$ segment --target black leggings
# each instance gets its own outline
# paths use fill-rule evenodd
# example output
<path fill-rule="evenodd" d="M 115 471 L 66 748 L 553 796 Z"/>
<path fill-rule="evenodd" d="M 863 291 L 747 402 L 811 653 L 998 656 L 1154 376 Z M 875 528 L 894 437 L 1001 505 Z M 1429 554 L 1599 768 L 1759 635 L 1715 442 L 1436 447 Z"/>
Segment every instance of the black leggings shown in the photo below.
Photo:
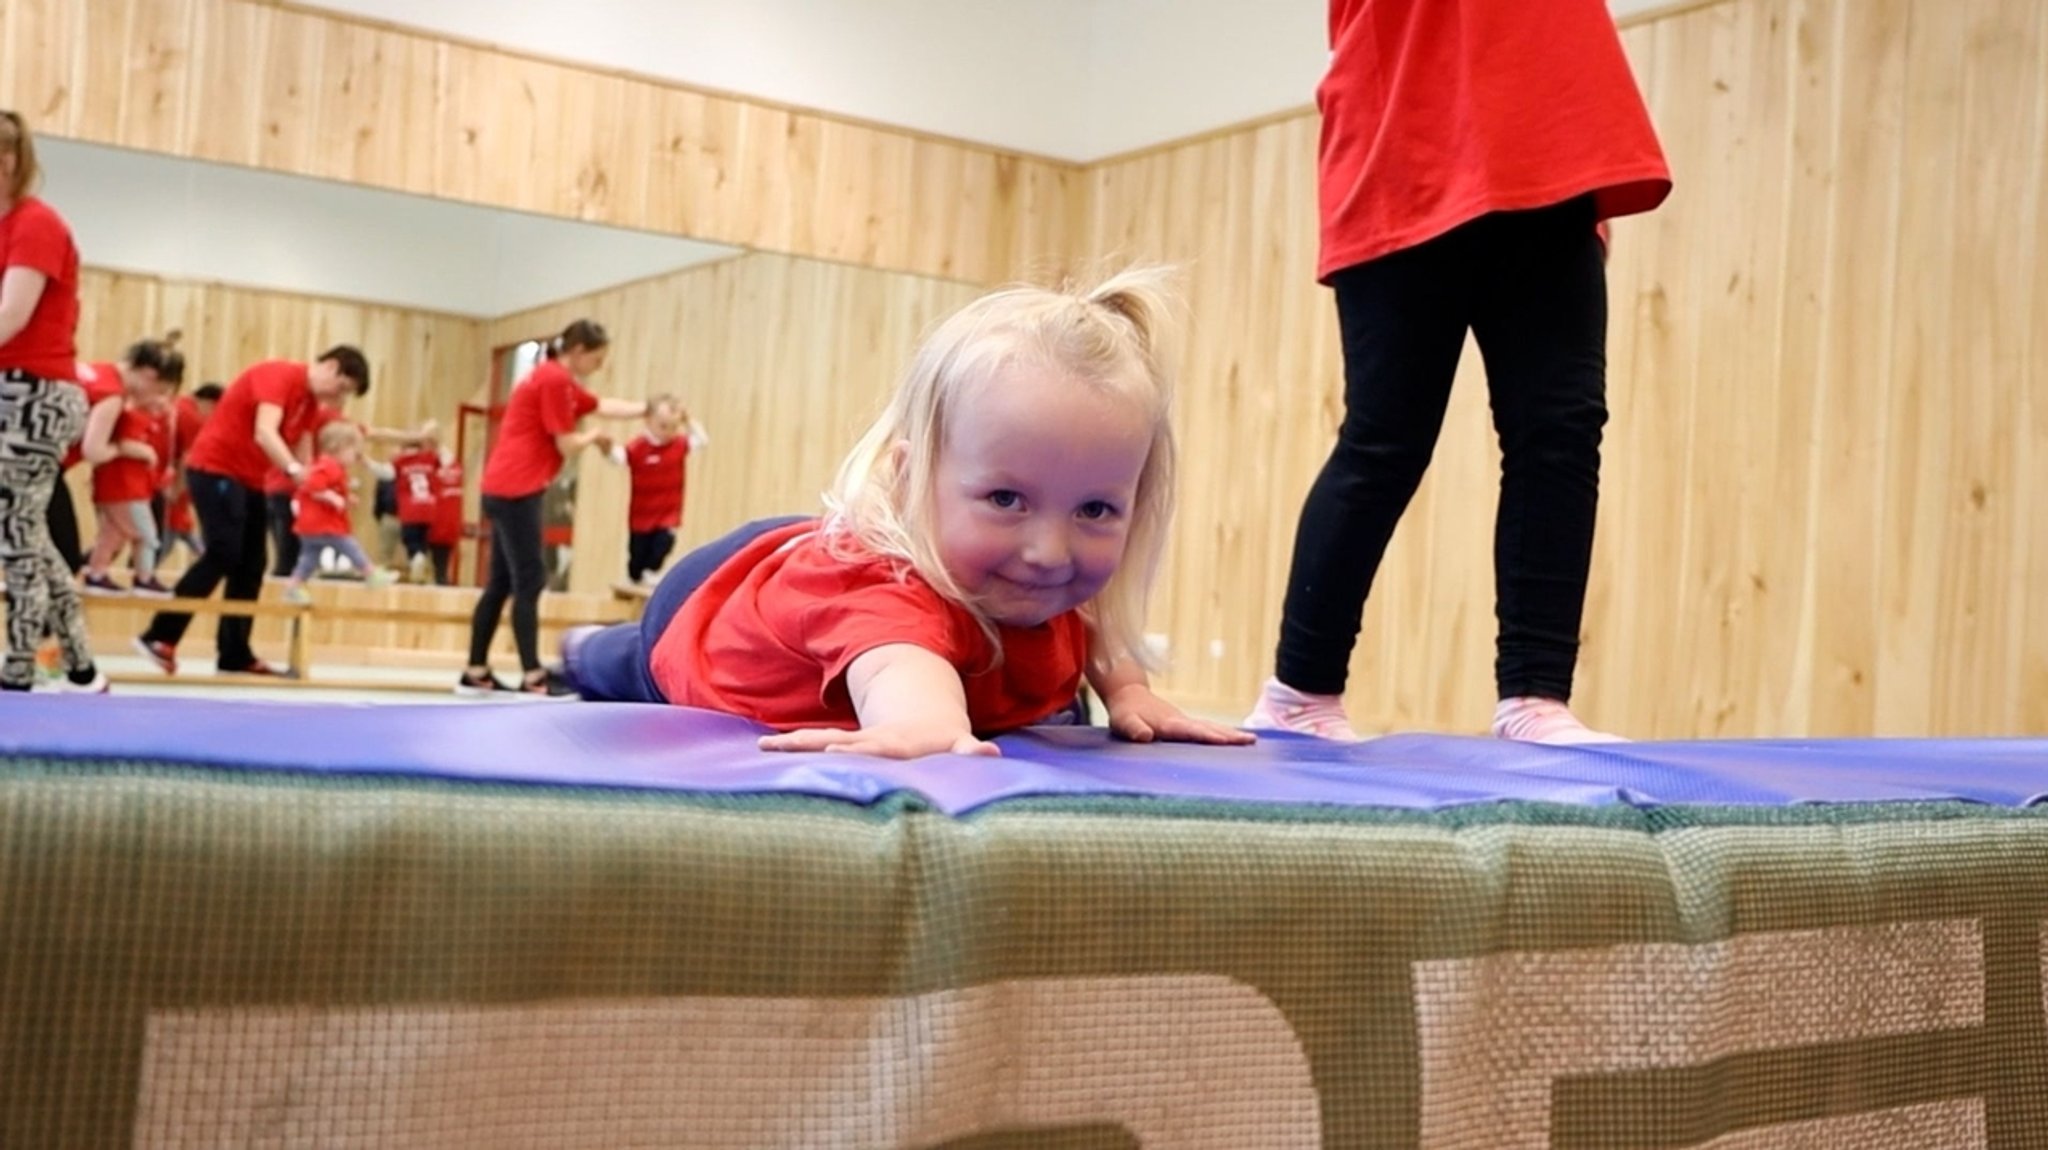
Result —
<path fill-rule="evenodd" d="M 60 474 L 51 494 L 46 517 L 50 536 L 69 571 L 75 575 L 85 568 L 85 553 L 82 548 L 78 518 L 69 485 Z"/>
<path fill-rule="evenodd" d="M 294 519 L 293 494 L 287 493 L 268 493 L 265 498 L 272 555 L 270 574 L 283 578 L 289 578 L 297 566 L 301 549 L 299 538 L 292 529 Z"/>
<path fill-rule="evenodd" d="M 1498 630 L 1496 676 L 1501 697 L 1532 695 L 1569 701 L 1595 525 L 1605 401 L 1606 282 L 1590 198 L 1538 210 L 1488 215 L 1415 247 L 1340 271 L 1333 278 L 1344 355 L 1346 412 L 1335 448 L 1308 494 L 1297 530 L 1276 662 L 1276 677 L 1303 692 L 1341 694 L 1367 595 L 1390 538 L 1431 460 L 1468 328 L 1482 352 L 1503 465 L 1494 549 Z"/>
<path fill-rule="evenodd" d="M 672 551 L 676 540 L 675 531 L 671 528 L 658 528 L 645 532 L 630 532 L 628 543 L 628 580 L 637 584 L 644 575 L 659 570 Z"/>
<path fill-rule="evenodd" d="M 225 582 L 225 600 L 255 602 L 260 596 L 265 569 L 266 533 L 266 500 L 262 492 L 227 476 L 187 468 L 186 481 L 205 547 L 177 583 L 173 593 L 182 598 L 207 598 Z M 222 615 L 217 624 L 217 667 L 223 671 L 240 671 L 257 662 L 250 643 L 253 620 L 248 616 Z M 189 614 L 168 612 L 155 615 L 143 638 L 175 646 L 181 640 L 193 617 Z"/>
<path fill-rule="evenodd" d="M 512 630 L 523 670 L 529 674 L 542 668 L 538 652 L 538 605 L 547 580 L 542 551 L 542 493 L 520 498 L 506 499 L 487 495 L 482 498 L 482 510 L 491 526 L 491 563 L 488 581 L 478 600 L 473 619 L 469 658 L 470 666 L 487 666 L 491 646 L 508 596 L 512 602 Z"/>

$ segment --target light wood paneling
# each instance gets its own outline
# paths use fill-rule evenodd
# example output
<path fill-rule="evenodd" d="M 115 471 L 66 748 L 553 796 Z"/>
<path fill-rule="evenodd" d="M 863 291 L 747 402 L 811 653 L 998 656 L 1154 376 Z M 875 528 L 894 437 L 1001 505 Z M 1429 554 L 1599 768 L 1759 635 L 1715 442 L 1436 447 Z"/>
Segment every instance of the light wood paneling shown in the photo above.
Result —
<path fill-rule="evenodd" d="M 1611 425 L 1578 702 L 1587 719 L 1640 737 L 1988 733 L 2048 730 L 2048 359 L 2048 200 L 2041 183 L 2048 149 L 2048 6 L 2028 0 L 1734 0 L 1631 27 L 1624 36 L 1671 158 L 1680 190 L 1658 214 L 1619 223 L 1612 265 Z M 1176 665 L 1166 684 L 1183 699 L 1227 713 L 1244 708 L 1269 667 L 1296 513 L 1341 417 L 1340 366 L 1329 294 L 1313 284 L 1315 118 L 1306 116 L 1093 169 L 1082 254 L 1185 260 L 1194 321 L 1185 349 L 1183 510 L 1154 625 L 1170 638 Z M 1498 467 L 1476 355 L 1470 347 L 1434 467 L 1389 553 L 1365 621 L 1350 693 L 1354 714 L 1392 725 L 1477 730 L 1492 706 L 1491 526 Z"/>
<path fill-rule="evenodd" d="M 814 511 L 838 464 L 890 391 L 923 330 L 979 293 L 972 285 L 765 254 L 751 254 L 493 321 L 485 338 L 492 348 L 552 334 L 585 315 L 605 324 L 614 339 L 609 363 L 589 384 L 599 394 L 638 398 L 666 392 L 678 395 L 711 436 L 709 448 L 691 460 L 680 552 L 752 518 Z M 571 591 L 596 592 L 624 577 L 628 478 L 623 471 L 587 453 L 579 462 Z M 641 430 L 635 422 L 611 424 L 622 441 Z"/>
<path fill-rule="evenodd" d="M 245 0 L 20 0 L 0 6 L 0 105 L 21 109 L 41 133 L 891 269 L 980 282 L 1004 281 L 1057 262 L 1073 247 L 1081 174 L 1074 166 L 444 40 L 326 13 Z"/>

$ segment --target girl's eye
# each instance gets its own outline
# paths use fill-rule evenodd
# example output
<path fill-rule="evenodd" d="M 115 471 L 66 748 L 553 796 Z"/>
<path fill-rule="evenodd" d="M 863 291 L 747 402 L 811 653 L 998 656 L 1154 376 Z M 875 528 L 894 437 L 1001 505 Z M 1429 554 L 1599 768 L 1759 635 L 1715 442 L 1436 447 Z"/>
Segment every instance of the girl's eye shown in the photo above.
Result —
<path fill-rule="evenodd" d="M 1096 500 L 1082 505 L 1079 510 L 1080 517 L 1086 520 L 1101 520 L 1115 517 L 1117 513 L 1116 507 L 1106 501 Z"/>
<path fill-rule="evenodd" d="M 987 496 L 988 501 L 996 508 L 1007 510 L 1019 507 L 1022 503 L 1022 498 L 1019 493 L 1008 490 L 997 490 Z"/>

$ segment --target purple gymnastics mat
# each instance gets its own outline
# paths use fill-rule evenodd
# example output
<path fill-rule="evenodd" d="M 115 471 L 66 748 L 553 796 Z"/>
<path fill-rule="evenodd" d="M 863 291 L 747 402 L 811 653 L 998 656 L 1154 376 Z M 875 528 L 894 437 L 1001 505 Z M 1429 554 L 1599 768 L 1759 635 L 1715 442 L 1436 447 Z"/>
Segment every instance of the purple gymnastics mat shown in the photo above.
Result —
<path fill-rule="evenodd" d="M 1002 737 L 1002 758 L 939 756 L 907 763 L 839 754 L 768 754 L 754 748 L 760 727 L 730 716 L 681 708 L 620 704 L 320 705 L 201 701 L 171 698 L 30 696 L 0 699 L 0 755 L 13 759 L 137 762 L 222 768 L 701 792 L 811 794 L 865 804 L 892 792 L 913 791 L 954 815 L 1021 796 L 1144 796 L 1218 801 L 1430 809 L 1497 800 L 1648 806 L 1676 804 L 1781 805 L 1789 803 L 1959 800 L 2020 807 L 2048 797 L 2048 739 L 1694 741 L 1555 748 L 1468 737 L 1400 734 L 1348 747 L 1297 736 L 1267 736 L 1252 748 L 1127 744 L 1095 728 L 1042 728 Z"/>

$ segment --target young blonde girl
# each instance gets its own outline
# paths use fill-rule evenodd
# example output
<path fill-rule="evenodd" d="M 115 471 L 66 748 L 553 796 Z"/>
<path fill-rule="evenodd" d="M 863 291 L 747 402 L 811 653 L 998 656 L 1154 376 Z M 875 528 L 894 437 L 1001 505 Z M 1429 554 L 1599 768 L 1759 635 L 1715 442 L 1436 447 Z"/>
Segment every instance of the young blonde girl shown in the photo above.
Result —
<path fill-rule="evenodd" d="M 826 501 L 826 516 L 756 522 L 685 557 L 664 577 L 640 623 L 577 630 L 564 639 L 564 675 L 586 699 L 676 703 L 728 711 L 779 729 L 760 741 L 764 750 L 860 752 L 904 759 L 941 752 L 997 754 L 987 736 L 1044 721 L 1070 707 L 1084 676 L 1103 700 L 1114 732 L 1129 739 L 1245 743 L 1250 735 L 1187 716 L 1150 691 L 1141 627 L 1172 508 L 1174 449 L 1169 417 L 1172 384 L 1159 348 L 1169 302 L 1162 271 L 1128 271 L 1083 294 L 1020 287 L 985 296 L 943 322 L 918 351 L 891 402 L 848 456 Z"/>

